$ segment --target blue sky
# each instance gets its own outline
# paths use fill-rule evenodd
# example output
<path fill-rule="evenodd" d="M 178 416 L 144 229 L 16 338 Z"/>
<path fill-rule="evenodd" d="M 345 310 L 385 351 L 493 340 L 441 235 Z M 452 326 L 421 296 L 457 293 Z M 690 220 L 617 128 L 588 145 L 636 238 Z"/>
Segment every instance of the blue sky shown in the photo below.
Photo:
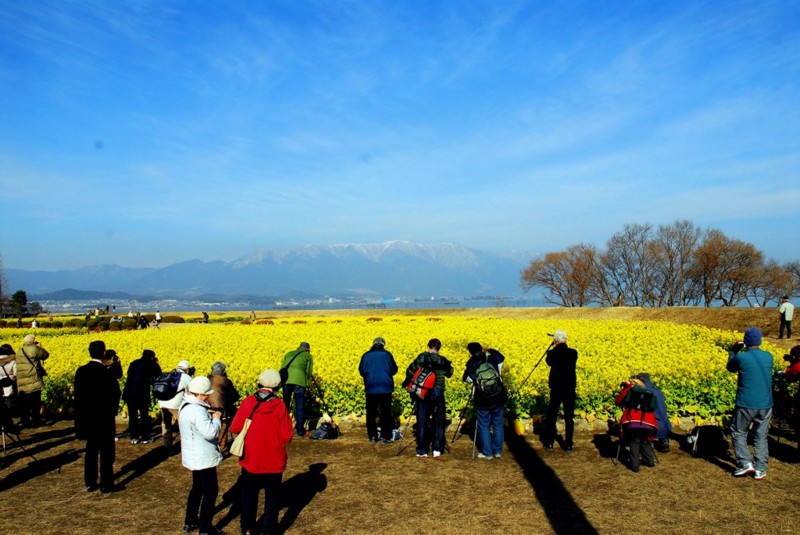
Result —
<path fill-rule="evenodd" d="M 666 224 L 682 218 L 752 243 L 778 261 L 800 259 L 800 1 L 715 2 L 243 1 L 157 1 L 101 2 L 0 0 L 0 187 L 5 223 L 0 226 L 0 251 L 6 268 L 57 270 L 100 264 L 156 268 L 192 258 L 229 261 L 259 250 L 315 244 L 372 243 L 401 239 L 424 243 L 454 242 L 488 252 L 538 254 L 583 242 L 601 245 L 626 223 Z"/>

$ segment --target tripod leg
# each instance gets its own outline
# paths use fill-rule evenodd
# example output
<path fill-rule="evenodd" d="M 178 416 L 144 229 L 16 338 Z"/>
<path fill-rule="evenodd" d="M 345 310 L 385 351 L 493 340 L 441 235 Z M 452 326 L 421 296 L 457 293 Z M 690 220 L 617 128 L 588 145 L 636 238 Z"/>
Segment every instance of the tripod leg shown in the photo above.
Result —
<path fill-rule="evenodd" d="M 406 437 L 408 428 L 411 422 L 411 418 L 415 416 L 417 411 L 417 403 L 415 402 L 412 408 L 411 413 L 408 418 L 402 434 L 404 439 Z M 397 451 L 396 450 L 395 456 L 399 456 L 408 444 L 404 445 L 400 444 Z"/>
<path fill-rule="evenodd" d="M 473 459 L 474 461 L 475 457 L 476 444 L 478 437 L 479 425 L 478 420 L 476 417 L 474 435 L 473 439 L 472 456 L 472 461 Z"/>

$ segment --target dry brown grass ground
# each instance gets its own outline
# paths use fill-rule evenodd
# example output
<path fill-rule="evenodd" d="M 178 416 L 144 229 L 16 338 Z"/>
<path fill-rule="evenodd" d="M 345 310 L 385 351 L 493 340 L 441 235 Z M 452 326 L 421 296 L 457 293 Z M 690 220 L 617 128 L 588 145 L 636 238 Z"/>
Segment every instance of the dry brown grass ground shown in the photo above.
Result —
<path fill-rule="evenodd" d="M 796 446 L 770 438 L 771 461 L 766 481 L 732 478 L 730 461 L 698 459 L 679 449 L 675 441 L 671 453 L 660 455 L 658 467 L 635 474 L 610 460 L 616 451 L 616 439 L 603 434 L 578 434 L 574 453 L 545 452 L 535 436 L 510 437 L 502 460 L 472 460 L 472 441 L 464 434 L 453 443 L 451 452 L 438 459 L 415 459 L 413 444 L 396 457 L 397 446 L 369 445 L 364 429 L 354 428 L 336 441 L 293 440 L 289 448 L 289 467 L 284 477 L 281 527 L 290 533 L 503 533 L 512 534 L 653 532 L 658 533 L 716 533 L 767 534 L 796 532 L 796 490 L 800 484 L 800 469 Z M 126 489 L 111 495 L 87 494 L 82 485 L 82 442 L 72 440 L 71 422 L 60 422 L 22 435 L 25 452 L 18 445 L 9 450 L 0 477 L 0 490 L 5 528 L 13 524 L 13 533 L 179 533 L 191 474 L 180 465 L 180 455 L 167 456 L 159 444 L 133 446 L 123 441 L 117 445 L 117 479 Z M 239 533 L 236 481 L 240 470 L 234 458 L 227 458 L 219 468 L 220 494 L 215 522 L 229 533 Z"/>
<path fill-rule="evenodd" d="M 776 434 L 770 437 L 770 462 L 767 480 L 734 479 L 730 459 L 701 460 L 678 448 L 679 440 L 673 442 L 672 453 L 659 455 L 660 465 L 636 474 L 610 461 L 616 451 L 616 438 L 600 433 L 577 433 L 574 453 L 544 452 L 536 436 L 509 437 L 502 460 L 472 460 L 472 443 L 466 434 L 453 443 L 451 453 L 439 459 L 415 459 L 412 445 L 396 457 L 397 447 L 370 446 L 363 428 L 352 428 L 336 441 L 294 440 L 289 447 L 289 467 L 284 477 L 281 528 L 290 533 L 470 533 L 545 534 L 650 532 L 655 533 L 715 533 L 768 534 L 796 532 L 797 490 L 800 485 L 800 460 L 796 443 L 778 442 Z M 22 434 L 22 445 L 11 444 L 0 469 L 0 499 L 3 505 L 3 531 L 14 533 L 179 533 L 191 474 L 181 466 L 179 455 L 167 456 L 159 444 L 133 446 L 123 441 L 117 445 L 117 482 L 126 485 L 124 491 L 105 496 L 84 491 L 82 481 L 83 442 L 73 440 L 72 422 L 64 421 Z M 698 324 L 740 331 L 757 324 L 769 338 L 777 334 L 777 313 L 768 309 L 622 309 L 507 309 L 405 312 L 426 315 L 450 314 L 667 321 Z M 229 533 L 239 533 L 236 484 L 239 470 L 235 460 L 228 457 L 219 468 L 220 494 L 215 522 Z M 770 339 L 785 349 L 799 342 Z"/>

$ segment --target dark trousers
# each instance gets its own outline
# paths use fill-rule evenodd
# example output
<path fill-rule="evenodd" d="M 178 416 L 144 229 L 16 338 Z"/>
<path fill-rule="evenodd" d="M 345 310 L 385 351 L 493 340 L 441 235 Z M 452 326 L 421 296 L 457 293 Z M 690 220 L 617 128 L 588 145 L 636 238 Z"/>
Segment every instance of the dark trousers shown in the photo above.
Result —
<path fill-rule="evenodd" d="M 289 411 L 292 395 L 294 395 L 295 409 L 295 430 L 298 435 L 303 435 L 305 432 L 305 396 L 306 388 L 302 386 L 293 384 L 286 384 L 283 388 L 283 399 L 288 412 Z"/>
<path fill-rule="evenodd" d="M 264 518 L 261 531 L 262 534 L 277 534 L 278 517 L 282 477 L 282 473 L 258 474 L 249 473 L 243 467 L 240 480 L 242 494 L 241 499 L 241 528 L 242 532 L 250 530 L 255 531 L 259 491 L 264 488 L 265 495 Z"/>
<path fill-rule="evenodd" d="M 98 458 L 99 456 L 100 476 L 100 480 L 99 484 L 101 488 L 110 488 L 114 486 L 114 472 L 115 450 L 114 429 L 110 428 L 108 433 L 97 433 L 87 437 L 84 464 L 84 482 L 87 487 L 93 487 L 97 485 L 98 471 Z"/>
<path fill-rule="evenodd" d="M 642 463 L 648 466 L 654 466 L 655 461 L 652 444 L 650 438 L 652 431 L 648 429 L 634 428 L 636 429 L 627 429 L 623 430 L 625 440 L 629 443 L 630 453 L 630 468 L 636 470 Z"/>
<path fill-rule="evenodd" d="M 381 427 L 380 438 L 391 441 L 394 421 L 392 410 L 392 393 L 388 394 L 366 394 L 366 413 L 368 438 L 373 439 L 378 439 L 376 417 L 380 417 Z"/>
<path fill-rule="evenodd" d="M 565 422 L 565 447 L 573 446 L 574 426 L 574 413 L 576 397 L 574 390 L 552 390 L 548 408 L 546 414 L 543 432 L 542 441 L 545 445 L 552 445 L 556 436 L 556 424 L 560 407 L 563 405 L 564 418 Z"/>
<path fill-rule="evenodd" d="M 445 444 L 444 431 L 445 401 L 442 390 L 438 388 L 433 388 L 429 393 L 425 401 L 421 402 L 417 402 L 417 417 L 416 430 L 417 446 L 416 451 L 419 455 L 428 453 L 428 447 L 432 442 L 432 449 L 435 451 L 443 452 Z"/>
<path fill-rule="evenodd" d="M 784 338 L 784 328 L 786 331 L 786 337 L 791 339 L 792 333 L 791 329 L 792 327 L 792 320 L 787 321 L 782 315 L 781 319 L 779 331 L 779 338 Z"/>
<path fill-rule="evenodd" d="M 208 533 L 212 531 L 213 525 L 213 519 L 215 504 L 219 489 L 218 484 L 216 467 L 212 467 L 205 469 L 192 471 L 192 486 L 189 493 L 187 501 L 185 520 L 185 524 L 190 525 L 199 525 L 199 529 L 200 533 Z"/>
<path fill-rule="evenodd" d="M 149 400 L 132 400 L 127 402 L 129 419 L 129 431 L 131 439 L 146 439 L 150 437 L 151 433 L 151 420 L 149 412 Z"/>
<path fill-rule="evenodd" d="M 34 392 L 19 392 L 19 404 L 20 424 L 26 426 L 32 424 L 41 424 L 41 418 L 40 414 L 41 410 L 41 391 L 36 391 Z"/>

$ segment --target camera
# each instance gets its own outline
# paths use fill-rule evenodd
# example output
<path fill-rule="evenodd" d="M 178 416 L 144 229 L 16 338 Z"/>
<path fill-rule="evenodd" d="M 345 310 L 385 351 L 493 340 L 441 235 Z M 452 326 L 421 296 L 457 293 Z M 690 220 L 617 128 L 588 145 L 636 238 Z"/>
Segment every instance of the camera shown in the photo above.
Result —
<path fill-rule="evenodd" d="M 783 360 L 787 362 L 792 362 L 793 358 L 792 356 L 788 354 L 784 354 L 783 356 Z"/>
<path fill-rule="evenodd" d="M 196 369 L 194 366 L 190 366 L 187 371 L 188 375 L 193 376 L 194 376 Z"/>

